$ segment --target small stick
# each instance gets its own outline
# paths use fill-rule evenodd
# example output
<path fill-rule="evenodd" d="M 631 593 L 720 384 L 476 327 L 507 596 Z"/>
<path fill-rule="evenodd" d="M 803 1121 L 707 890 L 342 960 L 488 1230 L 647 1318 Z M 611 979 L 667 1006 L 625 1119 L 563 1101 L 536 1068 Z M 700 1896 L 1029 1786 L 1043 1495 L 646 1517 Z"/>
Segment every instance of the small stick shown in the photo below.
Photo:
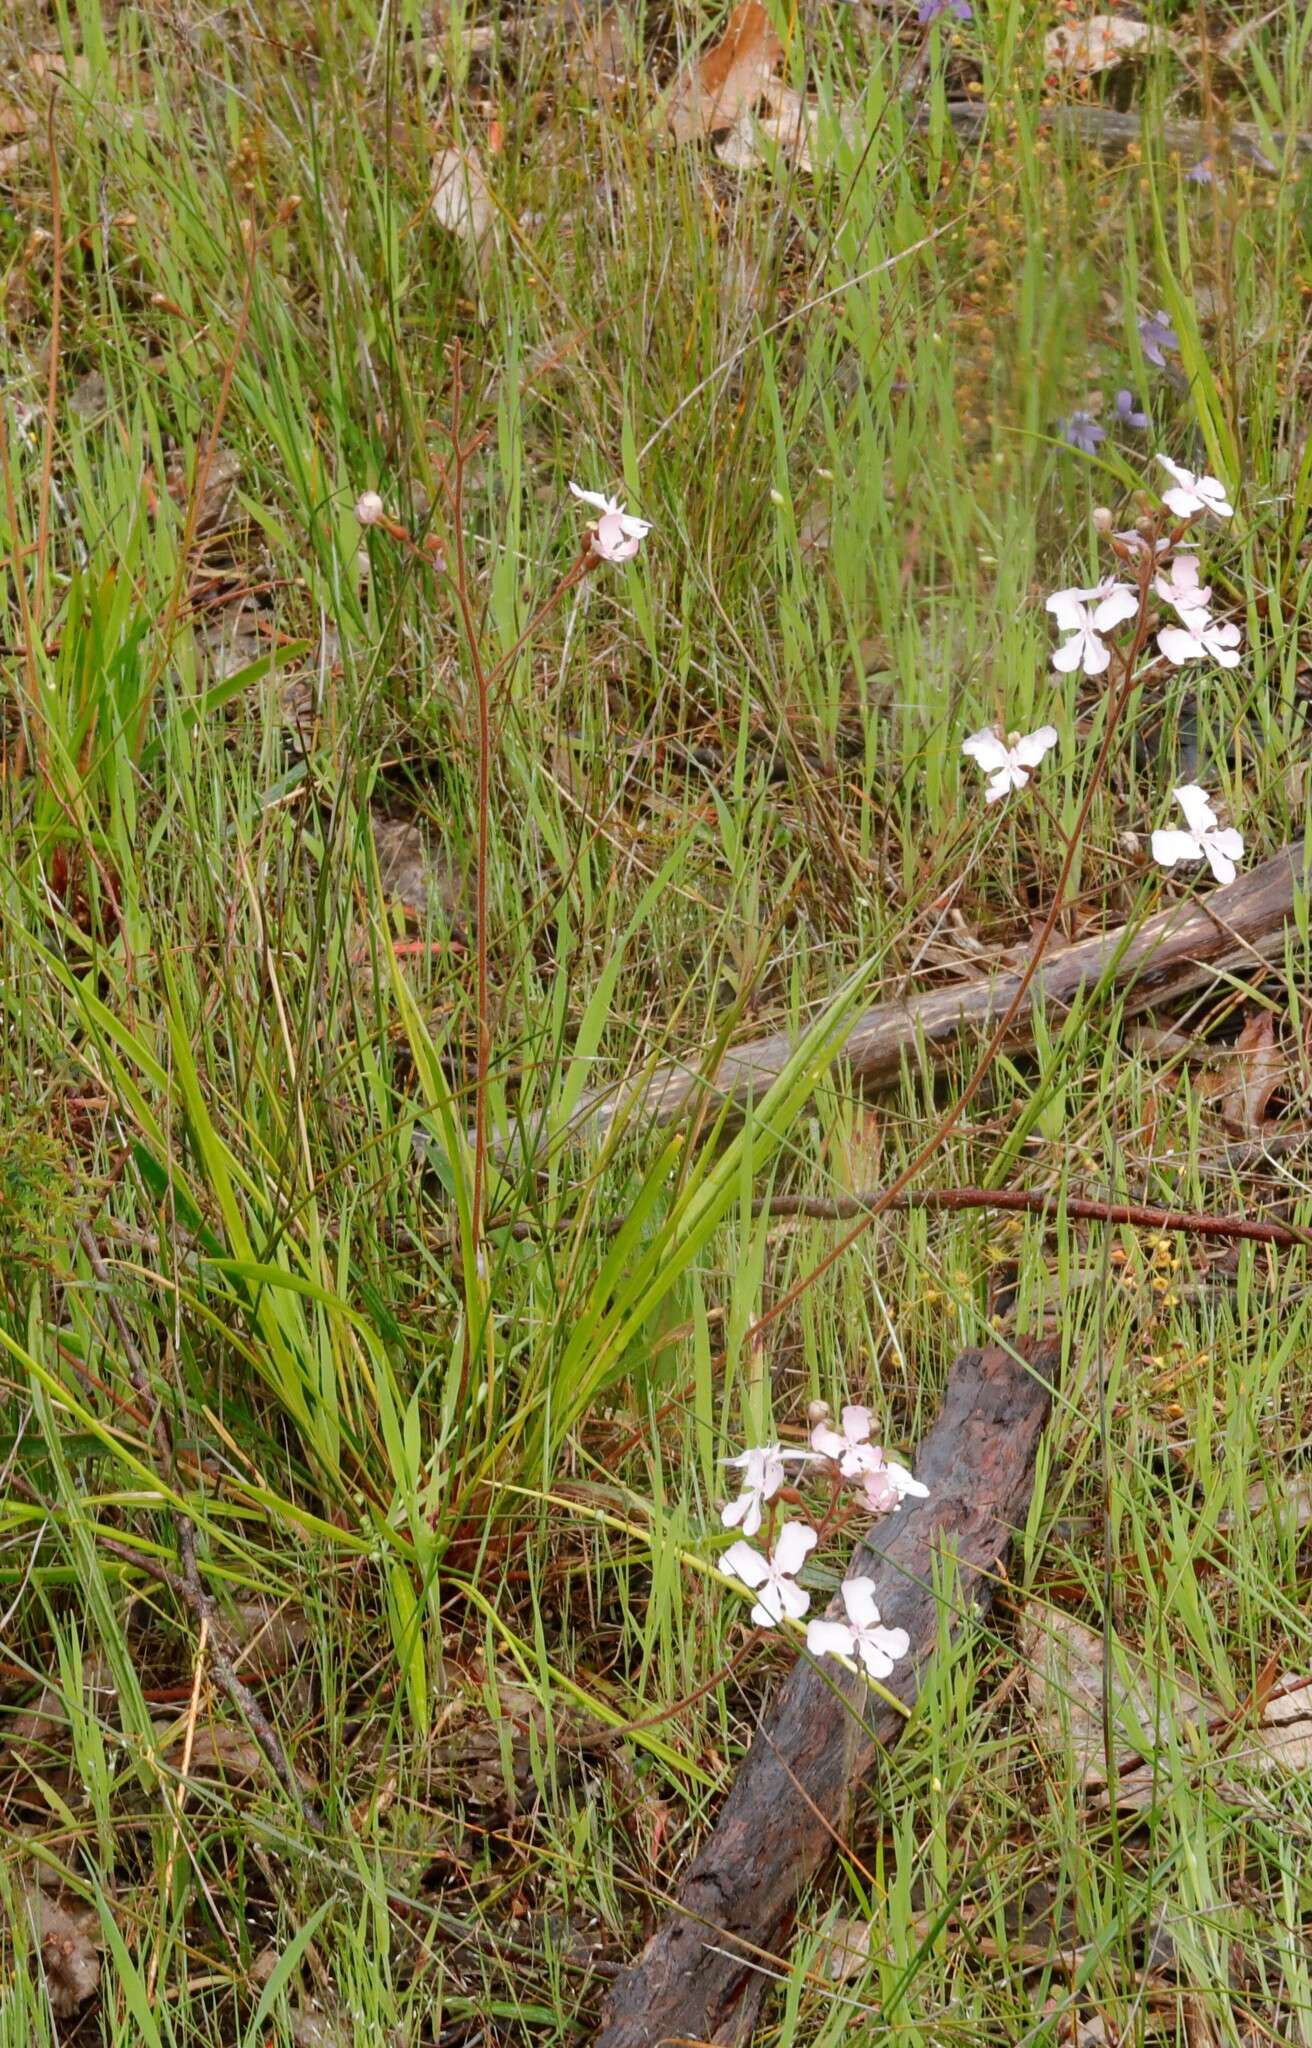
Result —
<path fill-rule="evenodd" d="M 754 1205 L 753 1213 L 842 1221 L 870 1213 L 879 1207 L 946 1212 L 985 1210 L 1043 1215 L 1058 1207 L 1059 1196 L 1043 1190 L 991 1189 L 967 1187 L 901 1192 L 888 1201 L 877 1192 L 834 1197 L 778 1195 Z M 1252 1220 L 1236 1215 L 1220 1215 L 1068 1196 L 1064 1204 L 1067 1215 L 1077 1219 L 1189 1235 L 1246 1240 L 1289 1248 L 1312 1245 L 1312 1231 L 1299 1226 Z"/>
<path fill-rule="evenodd" d="M 184 1732 L 184 1739 L 169 1850 L 161 1889 L 165 1910 L 172 1892 L 173 1878 L 182 1837 L 183 1817 L 195 1737 L 210 1628 L 208 1618 L 202 1618 Z M 162 1919 L 152 1956 L 147 1978 L 147 1998 L 153 2002 L 165 1935 Z"/>
<path fill-rule="evenodd" d="M 951 1212 L 981 1210 L 1045 1215 L 1059 1206 L 1059 1195 L 1045 1190 L 990 1189 L 966 1186 L 932 1190 L 901 1190 L 890 1195 L 879 1189 L 830 1197 L 784 1194 L 761 1198 L 752 1204 L 752 1215 L 842 1222 L 889 1211 Z M 1226 1214 L 1218 1215 L 1068 1195 L 1065 1201 L 1066 1214 L 1079 1220 L 1125 1225 L 1132 1228 L 1266 1243 L 1285 1248 L 1312 1246 L 1312 1229 Z M 535 1223 L 522 1219 L 506 1225 L 493 1218 L 487 1227 L 491 1233 L 506 1227 L 514 1240 L 532 1240 L 540 1234 Z M 599 1234 L 616 1235 L 628 1219 L 624 1213 L 592 1226 Z M 576 1220 L 571 1217 L 557 1226 L 562 1233 L 573 1228 Z"/>

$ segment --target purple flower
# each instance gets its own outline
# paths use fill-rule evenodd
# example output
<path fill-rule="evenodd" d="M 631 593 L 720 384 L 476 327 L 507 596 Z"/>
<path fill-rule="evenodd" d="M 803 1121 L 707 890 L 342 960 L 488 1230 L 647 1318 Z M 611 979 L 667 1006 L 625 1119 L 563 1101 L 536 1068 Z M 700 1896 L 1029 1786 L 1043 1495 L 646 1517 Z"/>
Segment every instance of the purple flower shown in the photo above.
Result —
<path fill-rule="evenodd" d="M 1145 359 L 1155 365 L 1165 367 L 1164 349 L 1175 351 L 1179 350 L 1179 340 L 1166 312 L 1160 308 L 1153 315 L 1139 318 L 1138 329 Z"/>
<path fill-rule="evenodd" d="M 1137 408 L 1137 403 L 1133 393 L 1127 389 L 1117 390 L 1114 403 L 1116 415 L 1123 425 L 1136 429 L 1143 429 L 1148 427 L 1150 423 L 1147 413 Z"/>
<path fill-rule="evenodd" d="M 1211 155 L 1203 157 L 1185 173 L 1185 181 L 1200 185 L 1211 186 L 1214 182 L 1214 176 Z"/>
<path fill-rule="evenodd" d="M 926 26 L 948 13 L 960 21 L 970 21 L 974 15 L 969 0 L 919 0 L 917 18 L 920 26 Z"/>
<path fill-rule="evenodd" d="M 1066 442 L 1080 452 L 1091 455 L 1095 454 L 1100 443 L 1106 439 L 1106 432 L 1088 411 L 1076 410 L 1067 418 L 1058 422 L 1058 430 Z"/>

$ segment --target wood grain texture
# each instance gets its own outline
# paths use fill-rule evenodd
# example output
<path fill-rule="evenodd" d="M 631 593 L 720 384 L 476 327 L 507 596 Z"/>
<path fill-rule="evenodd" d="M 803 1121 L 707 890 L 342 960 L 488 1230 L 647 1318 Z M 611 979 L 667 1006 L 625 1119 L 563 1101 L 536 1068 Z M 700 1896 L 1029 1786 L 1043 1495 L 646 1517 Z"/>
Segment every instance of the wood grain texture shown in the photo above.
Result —
<path fill-rule="evenodd" d="M 1308 888 L 1302 844 L 1288 846 L 1223 890 L 1211 889 L 1198 899 L 1179 899 L 1134 930 L 1123 926 L 1077 944 L 1051 949 L 1042 960 L 1007 1041 L 1012 1049 L 1032 1044 L 1036 1005 L 1056 1020 L 1080 997 L 1120 998 L 1128 1015 L 1195 991 L 1229 969 L 1243 970 L 1280 954 L 1297 892 Z M 904 1060 L 923 1055 L 940 1062 L 963 1033 L 988 1031 L 1004 1015 L 1019 986 L 1020 972 L 1016 969 L 876 1006 L 858 1015 L 836 1059 L 858 1082 L 876 1086 L 897 1080 Z M 677 1121 L 700 1102 L 731 1100 L 740 1107 L 761 1097 L 783 1069 L 793 1042 L 782 1033 L 727 1049 L 712 1077 L 687 1064 L 664 1064 L 642 1082 L 585 1095 L 571 1122 L 572 1132 L 601 1140 L 616 1118 L 627 1120 L 635 1111 L 662 1125 Z"/>
<path fill-rule="evenodd" d="M 903 1717 L 830 1659 L 823 1669 L 800 1659 L 738 1773 L 712 1833 L 684 1877 L 673 1909 L 610 1996 L 597 2048 L 659 2048 L 662 2043 L 739 2043 L 750 2033 L 771 1978 L 753 1965 L 763 1952 L 777 1954 L 802 1893 L 834 1852 L 834 1830 L 846 1837 L 854 1797 L 869 1774 L 879 1748 L 897 1741 Z M 915 1469 L 931 1493 L 878 1525 L 878 1538 L 857 1550 L 848 1573 L 872 1576 L 883 1622 L 907 1629 L 912 1649 L 888 1684 L 902 1701 L 913 1704 L 939 1640 L 941 1587 L 949 1585 L 957 1616 L 989 1606 L 993 1575 L 1030 1500 L 1036 1447 L 1061 1359 L 1058 1341 L 1030 1345 L 1024 1361 L 999 1348 L 965 1351 L 952 1367 L 940 1416 L 925 1440 Z M 837 1596 L 828 1613 L 842 1618 Z"/>

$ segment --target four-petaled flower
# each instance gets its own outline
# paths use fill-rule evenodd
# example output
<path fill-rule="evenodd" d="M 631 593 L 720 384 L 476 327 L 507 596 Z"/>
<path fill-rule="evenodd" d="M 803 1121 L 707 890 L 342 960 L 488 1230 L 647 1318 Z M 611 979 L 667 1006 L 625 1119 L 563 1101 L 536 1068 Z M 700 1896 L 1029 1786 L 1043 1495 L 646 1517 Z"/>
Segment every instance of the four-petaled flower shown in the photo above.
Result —
<path fill-rule="evenodd" d="M 902 1465 L 894 1461 L 884 1461 L 880 1452 L 881 1462 L 876 1468 L 866 1470 L 862 1475 L 861 1482 L 865 1505 L 871 1513 L 880 1514 L 900 1511 L 903 1499 L 909 1497 L 928 1498 L 929 1488 L 917 1479 Z"/>
<path fill-rule="evenodd" d="M 1191 614 L 1202 613 L 1205 617 L 1211 596 L 1211 586 L 1200 587 L 1197 556 L 1181 552 L 1174 556 L 1165 575 L 1159 573 L 1154 580 L 1154 590 L 1169 605 L 1189 624 Z"/>
<path fill-rule="evenodd" d="M 1053 667 L 1067 674 L 1081 667 L 1087 677 L 1102 674 L 1110 664 L 1110 652 L 1101 636 L 1136 613 L 1139 601 L 1131 585 L 1109 578 L 1097 586 L 1087 589 L 1073 588 L 1055 593 L 1047 600 L 1046 607 L 1054 616 L 1059 630 L 1070 635 L 1052 655 Z"/>
<path fill-rule="evenodd" d="M 721 1521 L 727 1527 L 741 1526 L 744 1536 L 754 1536 L 761 1527 L 763 1505 L 775 1497 L 784 1481 L 786 1460 L 809 1461 L 811 1454 L 801 1449 L 786 1449 L 777 1443 L 749 1449 L 742 1454 L 723 1460 L 727 1466 L 744 1469 L 743 1490 L 737 1499 L 721 1509 Z"/>
<path fill-rule="evenodd" d="M 591 547 L 594 554 L 602 560 L 616 564 L 627 562 L 636 556 L 642 541 L 651 529 L 652 523 L 629 514 L 618 501 L 599 493 L 584 490 L 571 481 L 568 488 L 576 498 L 601 513 L 591 533 Z"/>
<path fill-rule="evenodd" d="M 1179 339 L 1165 310 L 1159 308 L 1153 315 L 1139 317 L 1138 330 L 1145 360 L 1158 366 L 1165 366 L 1164 350 L 1178 351 Z"/>
<path fill-rule="evenodd" d="M 1197 475 L 1162 454 L 1156 458 L 1175 480 L 1175 487 L 1164 491 L 1162 495 L 1167 506 L 1181 518 L 1190 518 L 1195 512 L 1208 511 L 1223 519 L 1233 517 L 1233 507 L 1226 494 L 1225 486 L 1212 475 Z"/>
<path fill-rule="evenodd" d="M 795 1583 L 796 1576 L 817 1541 L 817 1532 L 805 1523 L 794 1521 L 781 1525 L 771 1555 L 767 1558 L 742 1539 L 730 1546 L 721 1559 L 721 1569 L 757 1595 L 750 1617 L 757 1627 L 775 1627 L 785 1616 L 798 1621 L 807 1613 L 811 1596 Z"/>
<path fill-rule="evenodd" d="M 1032 771 L 1057 742 L 1059 735 L 1054 727 L 1046 725 L 1027 735 L 1010 734 L 1005 742 L 993 728 L 987 728 L 969 736 L 963 743 L 962 752 L 973 759 L 990 778 L 985 790 L 985 802 L 991 804 L 1024 787 Z"/>
<path fill-rule="evenodd" d="M 1219 624 L 1211 620 L 1205 612 L 1183 614 L 1183 625 L 1163 628 L 1157 635 L 1159 650 L 1176 667 L 1192 661 L 1209 658 L 1224 669 L 1236 668 L 1240 662 L 1239 649 L 1242 637 L 1240 628 L 1232 623 Z"/>
<path fill-rule="evenodd" d="M 920 26 L 927 26 L 946 13 L 963 22 L 973 20 L 973 10 L 968 0 L 919 0 L 917 19 Z"/>
<path fill-rule="evenodd" d="M 882 1679 L 891 1673 L 896 1662 L 905 1657 L 910 1646 L 907 1631 L 882 1627 L 874 1595 L 874 1581 L 862 1575 L 844 1581 L 840 1591 L 848 1622 L 819 1619 L 807 1623 L 807 1650 L 814 1656 L 834 1654 L 857 1658 L 870 1678 Z"/>
<path fill-rule="evenodd" d="M 1068 418 L 1058 422 L 1059 431 L 1066 442 L 1079 451 L 1091 455 L 1095 454 L 1099 445 L 1106 439 L 1106 431 L 1088 411 L 1076 410 Z"/>
<path fill-rule="evenodd" d="M 1150 423 L 1147 412 L 1139 408 L 1135 395 L 1129 389 L 1123 388 L 1115 393 L 1114 408 L 1118 418 L 1123 425 L 1135 429 L 1146 429 Z"/>
<path fill-rule="evenodd" d="M 854 1478 L 882 1463 L 882 1453 L 869 1441 L 873 1419 L 871 1410 L 866 1406 L 850 1404 L 841 1409 L 841 1430 L 835 1430 L 829 1422 L 818 1423 L 811 1432 L 812 1450 L 838 1467 L 843 1477 Z"/>
<path fill-rule="evenodd" d="M 1186 818 L 1189 830 L 1159 829 L 1153 831 L 1151 839 L 1153 857 L 1162 866 L 1171 867 L 1179 862 L 1206 859 L 1218 884 L 1224 887 L 1234 881 L 1236 864 L 1245 851 L 1242 835 L 1234 828 L 1219 828 L 1206 792 L 1195 783 L 1175 788 L 1173 793 Z"/>

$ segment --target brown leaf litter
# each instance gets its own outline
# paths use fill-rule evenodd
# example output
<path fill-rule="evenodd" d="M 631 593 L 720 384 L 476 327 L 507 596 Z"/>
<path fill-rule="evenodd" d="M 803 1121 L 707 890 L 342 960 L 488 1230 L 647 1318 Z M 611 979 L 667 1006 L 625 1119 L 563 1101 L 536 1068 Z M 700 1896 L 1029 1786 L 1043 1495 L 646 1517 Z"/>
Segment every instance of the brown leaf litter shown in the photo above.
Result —
<path fill-rule="evenodd" d="M 717 156 L 733 168 L 752 168 L 767 161 L 762 141 L 780 148 L 798 170 L 811 171 L 819 107 L 775 76 L 785 50 L 760 0 L 738 0 L 721 39 L 685 66 L 670 86 L 663 105 L 664 124 L 675 141 L 685 143 L 705 138 L 718 138 Z"/>
<path fill-rule="evenodd" d="M 1037 1745 L 1057 1756 L 1071 1755 L 1083 1787 L 1099 1806 L 1109 1803 L 1104 1716 L 1109 1713 L 1118 1811 L 1136 1812 L 1150 1807 L 1160 1794 L 1161 1778 L 1153 1757 L 1169 1753 L 1175 1736 L 1204 1758 L 1203 1738 L 1235 1732 L 1224 1745 L 1228 1764 L 1252 1763 L 1302 1774 L 1312 1765 L 1312 1684 L 1292 1676 L 1278 1676 L 1259 1694 L 1260 1711 L 1255 1724 L 1238 1726 L 1217 1700 L 1194 1689 L 1186 1679 L 1116 1641 L 1110 1673 L 1105 1665 L 1104 1636 L 1060 1610 L 1031 1603 L 1021 1628 L 1021 1648 L 1029 1667 L 1029 1701 Z"/>

